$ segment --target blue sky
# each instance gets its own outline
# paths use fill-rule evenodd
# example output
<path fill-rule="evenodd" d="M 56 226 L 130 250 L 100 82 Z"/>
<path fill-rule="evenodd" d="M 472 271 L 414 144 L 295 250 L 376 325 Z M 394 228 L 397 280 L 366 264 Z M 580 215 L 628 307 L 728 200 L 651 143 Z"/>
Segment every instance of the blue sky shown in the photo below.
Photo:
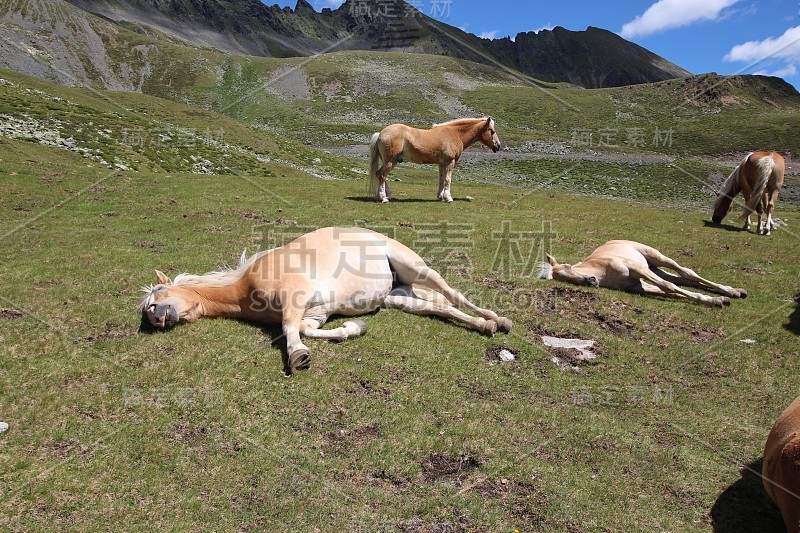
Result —
<path fill-rule="evenodd" d="M 560 26 L 573 30 L 583 30 L 590 25 L 613 31 L 696 74 L 714 71 L 721 74 L 754 73 L 780 76 L 800 88 L 800 0 L 563 0 L 543 2 L 528 0 L 406 0 L 428 15 L 475 34 L 490 37 L 514 36 L 520 32 Z M 343 0 L 308 0 L 317 10 L 341 5 Z M 277 2 L 294 8 L 296 0 Z"/>

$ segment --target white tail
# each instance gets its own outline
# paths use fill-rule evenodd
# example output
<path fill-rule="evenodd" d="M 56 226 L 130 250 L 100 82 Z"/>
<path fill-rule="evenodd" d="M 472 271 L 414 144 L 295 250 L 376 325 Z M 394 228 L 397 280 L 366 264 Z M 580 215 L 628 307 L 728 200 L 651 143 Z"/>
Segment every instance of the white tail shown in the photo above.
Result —
<path fill-rule="evenodd" d="M 373 196 L 377 195 L 380 183 L 377 173 L 383 164 L 378 143 L 380 133 L 376 132 L 371 137 L 369 146 L 370 160 L 370 165 L 368 180 L 368 186 L 369 194 Z"/>
<path fill-rule="evenodd" d="M 775 159 L 771 156 L 767 156 L 760 159 L 756 162 L 758 180 L 752 191 L 749 199 L 746 204 L 744 212 L 739 219 L 744 219 L 757 209 L 757 207 L 762 200 L 771 175 L 775 166 Z"/>

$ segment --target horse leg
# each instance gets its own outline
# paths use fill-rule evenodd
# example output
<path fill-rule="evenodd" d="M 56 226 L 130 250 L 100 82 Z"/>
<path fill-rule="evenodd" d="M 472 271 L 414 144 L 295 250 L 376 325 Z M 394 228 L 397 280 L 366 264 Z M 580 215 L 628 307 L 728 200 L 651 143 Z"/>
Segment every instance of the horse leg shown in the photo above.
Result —
<path fill-rule="evenodd" d="M 493 336 L 498 331 L 498 324 L 495 320 L 471 316 L 449 305 L 432 302 L 413 296 L 410 287 L 404 286 L 394 290 L 384 299 L 384 307 L 398 309 L 412 314 L 425 316 L 432 315 L 452 319 L 467 325 L 489 336 Z M 412 294 L 411 297 L 405 294 Z"/>
<path fill-rule="evenodd" d="M 742 198 L 744 198 L 744 226 L 742 226 L 742 229 L 746 230 L 750 229 L 751 222 L 749 216 L 753 214 L 752 210 L 748 209 L 747 204 L 750 200 L 750 195 L 752 194 L 752 190 L 749 184 L 746 179 L 742 179 L 741 185 L 742 187 Z"/>
<path fill-rule="evenodd" d="M 766 196 L 764 196 L 758 204 L 756 208 L 757 214 L 757 226 L 756 233 L 761 235 L 762 231 L 762 218 L 764 207 L 763 207 L 766 203 Z"/>
<path fill-rule="evenodd" d="M 646 281 L 655 286 L 669 296 L 682 296 L 696 302 L 715 307 L 722 307 L 730 304 L 730 300 L 727 296 L 713 297 L 704 294 L 693 292 L 683 289 L 677 285 L 660 277 L 648 269 L 644 269 L 635 265 L 629 264 L 629 275 L 637 279 Z M 647 291 L 646 284 L 643 284 L 643 290 Z"/>
<path fill-rule="evenodd" d="M 514 325 L 510 319 L 498 315 L 493 311 L 479 307 L 471 302 L 460 292 L 449 285 L 438 272 L 426 266 L 420 268 L 411 266 L 409 271 L 392 264 L 398 274 L 398 280 L 402 283 L 409 285 L 416 284 L 441 294 L 453 305 L 467 309 L 485 319 L 496 322 L 499 330 L 508 333 Z"/>
<path fill-rule="evenodd" d="M 439 165 L 439 186 L 437 198 L 442 201 L 444 201 L 445 180 L 446 176 L 446 165 Z"/>
<path fill-rule="evenodd" d="M 456 162 L 454 160 L 446 165 L 440 165 L 440 200 L 449 203 L 454 202 L 451 193 L 451 189 L 452 173 Z"/>
<path fill-rule="evenodd" d="M 303 319 L 300 332 L 302 336 L 315 339 L 323 339 L 337 341 L 342 341 L 365 334 L 367 330 L 367 325 L 363 320 L 347 321 L 340 327 L 326 330 L 322 329 L 320 321 L 313 319 Z"/>
<path fill-rule="evenodd" d="M 389 160 L 385 160 L 385 162 L 382 166 L 377 173 L 380 183 L 378 191 L 378 199 L 383 203 L 389 203 L 389 198 L 387 195 L 387 186 L 386 182 L 388 175 L 394 167 L 394 162 Z"/>
<path fill-rule="evenodd" d="M 779 196 L 779 189 L 775 189 L 767 193 L 766 202 L 767 223 L 765 229 L 765 235 L 771 235 L 771 232 L 774 228 L 773 214 L 776 202 Z"/>
<path fill-rule="evenodd" d="M 682 266 L 672 259 L 666 256 L 654 248 L 644 245 L 640 245 L 637 249 L 645 258 L 649 266 L 655 269 L 655 274 L 662 279 L 670 283 L 677 285 L 685 285 L 704 289 L 734 298 L 746 298 L 747 292 L 743 289 L 735 288 L 725 285 L 716 283 L 701 277 L 691 269 Z M 678 276 L 672 276 L 659 270 L 659 268 L 668 268 L 676 272 Z M 675 278 L 683 278 L 680 282 Z"/>

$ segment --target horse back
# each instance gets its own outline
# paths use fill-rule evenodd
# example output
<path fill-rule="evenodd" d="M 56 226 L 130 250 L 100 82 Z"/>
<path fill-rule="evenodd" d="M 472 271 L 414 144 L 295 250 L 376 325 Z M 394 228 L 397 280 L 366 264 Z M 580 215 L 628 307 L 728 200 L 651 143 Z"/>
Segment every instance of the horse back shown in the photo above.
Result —
<path fill-rule="evenodd" d="M 771 430 L 765 446 L 763 461 L 763 479 L 765 490 L 779 508 L 789 532 L 800 532 L 800 398 L 797 398 L 781 415 Z"/>

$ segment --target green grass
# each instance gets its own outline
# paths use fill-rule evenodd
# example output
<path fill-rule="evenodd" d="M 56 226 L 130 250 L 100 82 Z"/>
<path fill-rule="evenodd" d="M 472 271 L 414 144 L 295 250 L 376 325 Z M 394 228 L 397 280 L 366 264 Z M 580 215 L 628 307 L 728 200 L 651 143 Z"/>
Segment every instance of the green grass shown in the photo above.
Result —
<path fill-rule="evenodd" d="M 265 173 L 211 176 L 153 170 L 133 173 L 88 166 L 79 154 L 2 138 L 0 227 L 3 237 L 0 381 L 0 418 L 11 425 L 0 448 L 0 524 L 11 529 L 65 528 L 87 530 L 124 528 L 373 530 L 459 528 L 471 530 L 709 529 L 714 506 L 717 520 L 768 527 L 779 520 L 756 492 L 736 507 L 720 495 L 740 481 L 740 466 L 758 459 L 771 422 L 798 392 L 797 322 L 787 330 L 798 271 L 792 225 L 769 238 L 706 226 L 707 211 L 698 207 L 650 207 L 631 199 L 604 199 L 456 181 L 457 197 L 474 196 L 474 202 L 395 202 L 384 206 L 365 201 L 362 180 L 321 181 L 285 165 L 264 162 Z M 449 262 L 447 247 L 425 251 L 433 265 L 444 266 L 455 287 L 516 321 L 512 334 L 491 339 L 445 321 L 383 310 L 367 318 L 369 334 L 339 345 L 312 340 L 313 369 L 286 379 L 278 329 L 224 320 L 207 320 L 156 335 L 137 334 L 139 287 L 154 282 L 154 267 L 171 274 L 206 271 L 234 261 L 242 251 L 307 227 L 360 224 L 395 233 L 399 240 L 418 249 L 424 232 L 445 223 L 462 224 L 470 242 L 460 250 L 469 261 Z M 749 289 L 750 297 L 723 310 L 608 291 L 589 291 L 532 279 L 526 261 L 503 268 L 501 242 L 494 236 L 506 221 L 515 232 L 537 231 L 548 221 L 556 233 L 551 250 L 559 259 L 575 261 L 609 238 L 634 238 L 654 246 L 710 278 Z M 539 334 L 562 334 L 598 339 L 601 357 L 577 374 L 558 371 L 540 345 Z M 394 187 L 397 200 L 433 200 L 436 186 L 427 170 L 403 168 Z M 498 345 L 520 351 L 517 363 L 493 365 L 484 361 L 484 351 Z M 798 209 L 779 204 L 778 215 L 795 221 Z"/>
<path fill-rule="evenodd" d="M 140 95 L 64 88 L 2 70 L 1 113 L 52 131 L 90 152 L 81 153 L 40 145 L 35 138 L 0 138 L 0 277 L 0 418 L 12 427 L 0 437 L 0 527 L 11 529 L 176 529 L 445 530 L 660 530 L 779 528 L 779 520 L 752 477 L 739 471 L 758 460 L 772 420 L 798 393 L 796 195 L 779 202 L 776 215 L 790 224 L 768 238 L 708 225 L 709 175 L 731 169 L 694 156 L 733 153 L 759 146 L 795 150 L 797 104 L 753 83 L 727 87 L 739 103 L 683 106 L 681 82 L 599 91 L 519 87 L 489 68 L 444 58 L 360 52 L 318 57 L 302 65 L 312 98 L 292 99 L 262 90 L 274 70 L 302 61 L 240 58 L 160 43 L 158 65 Z M 514 319 L 513 333 L 491 339 L 446 321 L 383 310 L 366 318 L 369 334 L 339 345 L 311 340 L 313 368 L 292 378 L 285 377 L 279 329 L 231 321 L 202 321 L 159 335 L 139 335 L 135 306 L 157 267 L 169 274 L 210 271 L 303 231 L 329 225 L 367 225 L 414 247 L 471 299 Z M 393 118 L 422 126 L 449 117 L 434 94 L 456 96 L 463 105 L 498 118 L 501 138 L 515 148 L 534 140 L 571 142 L 572 130 L 628 129 L 675 130 L 672 146 L 604 146 L 599 151 L 670 155 L 655 162 L 537 159 L 463 161 L 456 170 L 452 206 L 435 202 L 435 169 L 404 165 L 391 174 L 396 201 L 384 206 L 365 199 L 364 158 L 337 157 L 314 147 L 353 144 Z M 606 240 L 623 237 L 645 242 L 713 280 L 748 289 L 750 297 L 722 310 L 610 291 L 591 291 L 533 279 L 543 251 L 535 239 L 544 226 L 557 233 L 549 249 L 561 261 L 577 261 Z M 597 339 L 600 358 L 575 375 L 557 369 L 539 341 L 543 334 Z M 520 352 L 515 364 L 489 364 L 483 353 L 500 346 Z M 423 240 L 448 226 L 466 241 L 432 248 Z M 498 238 L 505 228 L 517 233 L 513 243 Z M 144 131 L 144 143 L 131 142 L 130 131 Z M 214 174 L 199 174 L 198 157 Z M 454 89 L 453 75 L 472 88 Z"/>

